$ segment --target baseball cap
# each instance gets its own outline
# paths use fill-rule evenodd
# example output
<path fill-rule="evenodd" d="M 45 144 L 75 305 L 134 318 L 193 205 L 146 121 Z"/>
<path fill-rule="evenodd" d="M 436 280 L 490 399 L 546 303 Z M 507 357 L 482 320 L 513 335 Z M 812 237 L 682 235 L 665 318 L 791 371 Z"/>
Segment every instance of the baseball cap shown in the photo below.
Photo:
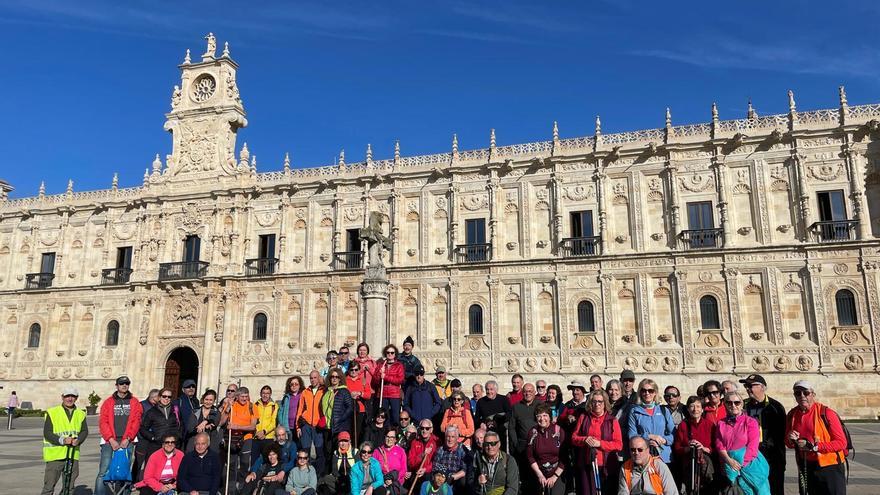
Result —
<path fill-rule="evenodd" d="M 436 369 L 436 373 L 445 373 L 446 371 L 446 370 L 445 366 L 437 366 Z"/>
<path fill-rule="evenodd" d="M 767 385 L 765 380 L 761 375 L 757 374 L 752 374 L 743 379 L 739 380 L 739 382 L 744 384 L 748 386 L 754 383 L 759 383 L 765 386 Z"/>
<path fill-rule="evenodd" d="M 338 434 L 337 441 L 346 440 L 351 440 L 349 432 L 345 431 L 343 431 Z"/>
<path fill-rule="evenodd" d="M 620 380 L 622 381 L 629 380 L 635 380 L 635 375 L 633 371 L 628 369 L 626 369 L 621 372 L 620 376 Z"/>
<path fill-rule="evenodd" d="M 69 387 L 65 387 L 62 391 L 62 397 L 67 396 L 73 396 L 78 397 L 79 393 L 77 389 L 74 387 L 67 386 Z"/>
<path fill-rule="evenodd" d="M 414 371 L 414 375 L 419 376 L 419 375 L 423 375 L 425 374 L 425 370 L 423 366 L 421 365 L 419 365 L 415 367 Z"/>
<path fill-rule="evenodd" d="M 458 379 L 456 378 L 450 382 L 450 386 L 453 388 L 458 388 L 462 386 L 462 382 Z"/>
<path fill-rule="evenodd" d="M 794 383 L 793 388 L 794 389 L 802 388 L 803 389 L 809 390 L 813 390 L 813 386 L 808 381 L 804 380 L 799 380 Z"/>
<path fill-rule="evenodd" d="M 116 379 L 116 385 L 124 385 L 126 384 L 130 385 L 131 381 L 128 376 L 124 375 L 120 376 Z"/>
<path fill-rule="evenodd" d="M 196 385 L 195 381 L 191 379 L 188 379 L 184 381 L 182 387 L 184 389 L 191 387 L 195 387 Z"/>

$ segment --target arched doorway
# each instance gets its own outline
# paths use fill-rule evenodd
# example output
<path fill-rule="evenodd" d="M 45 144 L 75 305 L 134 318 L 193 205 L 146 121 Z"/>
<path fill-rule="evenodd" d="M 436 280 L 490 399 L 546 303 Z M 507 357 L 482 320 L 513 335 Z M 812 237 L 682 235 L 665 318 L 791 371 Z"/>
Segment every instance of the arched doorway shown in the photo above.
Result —
<path fill-rule="evenodd" d="M 181 393 L 181 385 L 185 380 L 190 379 L 198 382 L 199 359 L 195 351 L 188 347 L 178 347 L 169 356 L 165 364 L 164 387 L 168 388 L 172 391 L 175 398 Z"/>

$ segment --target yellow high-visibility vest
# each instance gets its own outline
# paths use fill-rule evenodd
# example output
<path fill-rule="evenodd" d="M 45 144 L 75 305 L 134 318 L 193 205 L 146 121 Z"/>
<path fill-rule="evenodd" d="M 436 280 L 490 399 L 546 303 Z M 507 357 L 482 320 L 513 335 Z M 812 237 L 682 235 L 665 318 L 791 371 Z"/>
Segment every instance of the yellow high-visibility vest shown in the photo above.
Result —
<path fill-rule="evenodd" d="M 79 436 L 82 425 L 86 418 L 84 411 L 80 409 L 75 409 L 69 420 L 63 405 L 58 405 L 47 410 L 46 415 L 51 419 L 53 427 L 53 432 L 60 437 L 70 437 Z M 43 441 L 43 458 L 45 462 L 64 460 L 67 456 L 68 445 L 59 445 L 48 442 L 44 436 Z M 73 459 L 79 460 L 79 446 L 73 447 Z"/>

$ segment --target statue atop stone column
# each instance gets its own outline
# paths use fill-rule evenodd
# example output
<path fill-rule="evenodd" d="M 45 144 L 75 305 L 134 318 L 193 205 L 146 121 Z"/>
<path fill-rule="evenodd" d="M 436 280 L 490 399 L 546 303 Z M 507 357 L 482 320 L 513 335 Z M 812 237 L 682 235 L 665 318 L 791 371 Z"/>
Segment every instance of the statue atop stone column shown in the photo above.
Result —
<path fill-rule="evenodd" d="M 368 226 L 360 229 L 359 234 L 360 238 L 367 241 L 367 279 L 370 275 L 369 268 L 384 268 L 383 255 L 383 249 L 391 249 L 392 243 L 389 237 L 385 236 L 382 228 L 383 222 L 383 214 L 379 212 L 370 212 Z"/>
<path fill-rule="evenodd" d="M 364 279 L 362 282 L 361 293 L 365 303 L 362 341 L 367 342 L 371 349 L 381 349 L 388 341 L 389 336 L 388 332 L 387 301 L 389 294 L 389 283 L 383 260 L 383 249 L 391 249 L 391 239 L 385 235 L 382 228 L 383 222 L 383 213 L 370 211 L 368 226 L 360 229 L 359 234 L 360 238 L 367 241 L 367 260 Z"/>

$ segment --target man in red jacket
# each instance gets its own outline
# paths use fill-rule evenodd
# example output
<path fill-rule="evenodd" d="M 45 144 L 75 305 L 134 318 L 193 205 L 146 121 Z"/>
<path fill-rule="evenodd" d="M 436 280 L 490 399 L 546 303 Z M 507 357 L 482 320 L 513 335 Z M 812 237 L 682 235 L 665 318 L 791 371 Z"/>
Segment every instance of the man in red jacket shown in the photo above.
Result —
<path fill-rule="evenodd" d="M 99 414 L 99 429 L 101 437 L 101 453 L 98 473 L 95 484 L 94 495 L 106 495 L 106 489 L 103 478 L 108 470 L 113 453 L 120 449 L 127 449 L 130 461 L 132 458 L 133 442 L 139 430 L 143 411 L 140 401 L 129 392 L 131 381 L 126 375 L 116 378 L 116 391 L 102 403 Z M 128 495 L 129 490 L 125 490 L 121 495 Z"/>

